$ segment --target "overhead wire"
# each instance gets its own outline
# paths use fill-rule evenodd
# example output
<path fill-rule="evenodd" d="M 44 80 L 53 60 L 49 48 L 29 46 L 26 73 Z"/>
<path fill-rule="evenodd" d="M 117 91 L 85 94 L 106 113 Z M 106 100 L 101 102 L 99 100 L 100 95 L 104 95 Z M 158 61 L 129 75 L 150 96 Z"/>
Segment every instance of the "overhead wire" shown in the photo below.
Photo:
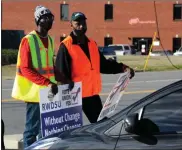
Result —
<path fill-rule="evenodd" d="M 162 49 L 165 54 L 167 58 L 170 63 L 174 68 L 179 69 L 179 68 L 175 66 L 167 54 L 163 46 L 163 44 L 161 40 L 159 28 L 158 19 L 157 13 L 156 4 L 154 0 L 154 11 L 156 23 L 157 33 L 160 40 L 160 42 Z"/>

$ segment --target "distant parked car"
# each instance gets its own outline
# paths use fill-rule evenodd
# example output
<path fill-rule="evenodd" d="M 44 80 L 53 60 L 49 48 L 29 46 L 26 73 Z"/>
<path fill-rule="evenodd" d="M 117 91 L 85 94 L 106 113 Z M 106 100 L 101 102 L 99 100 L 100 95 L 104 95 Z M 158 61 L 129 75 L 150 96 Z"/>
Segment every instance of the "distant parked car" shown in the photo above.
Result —
<path fill-rule="evenodd" d="M 100 53 L 101 51 L 103 55 L 106 56 L 107 59 L 111 59 L 116 60 L 116 51 L 115 53 L 116 48 L 112 47 L 104 46 L 106 47 L 100 48 Z"/>
<path fill-rule="evenodd" d="M 103 52 L 103 48 L 105 48 L 103 46 L 99 46 L 98 48 L 100 52 Z"/>
<path fill-rule="evenodd" d="M 156 51 L 150 52 L 150 54 L 148 55 L 153 56 L 164 56 L 169 55 L 167 56 L 172 56 L 173 54 L 171 50 L 166 50 L 162 51 L 164 50 L 158 50 L 160 51 Z"/>
<path fill-rule="evenodd" d="M 177 56 L 182 56 L 182 47 L 181 47 L 172 55 Z"/>
<path fill-rule="evenodd" d="M 124 51 L 124 55 L 132 54 L 131 50 L 132 52 L 132 50 L 131 46 L 128 44 L 112 44 L 107 46 L 111 47 L 118 46 L 120 47 L 120 51 Z"/>
<path fill-rule="evenodd" d="M 109 49 L 113 49 L 115 52 L 117 56 L 121 56 L 125 55 L 125 51 L 124 51 L 122 46 L 109 46 L 108 45 Z"/>
<path fill-rule="evenodd" d="M 131 49 L 131 54 L 135 55 L 137 51 L 133 45 L 130 45 Z"/>

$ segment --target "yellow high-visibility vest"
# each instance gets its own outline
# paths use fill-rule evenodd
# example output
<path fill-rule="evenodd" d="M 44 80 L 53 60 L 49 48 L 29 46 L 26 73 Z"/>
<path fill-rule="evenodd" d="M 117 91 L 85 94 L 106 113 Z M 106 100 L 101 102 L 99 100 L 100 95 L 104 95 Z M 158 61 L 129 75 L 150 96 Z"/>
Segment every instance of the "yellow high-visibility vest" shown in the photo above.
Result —
<path fill-rule="evenodd" d="M 27 35 L 23 38 L 27 38 L 29 43 L 32 60 L 33 68 L 42 75 L 47 78 L 51 80 L 51 82 L 56 83 L 53 67 L 54 44 L 53 40 L 49 35 L 48 42 L 48 49 L 45 48 L 41 40 L 35 31 L 32 31 Z M 27 102 L 39 102 L 40 100 L 40 98 L 39 93 L 40 89 L 46 88 L 46 86 L 41 86 L 34 83 L 22 75 L 24 74 L 21 73 L 20 64 L 23 63 L 20 59 L 20 54 L 21 44 L 20 44 L 17 61 L 17 69 L 12 92 L 12 97 L 18 100 L 21 100 Z M 41 47 L 41 51 L 40 49 Z"/>

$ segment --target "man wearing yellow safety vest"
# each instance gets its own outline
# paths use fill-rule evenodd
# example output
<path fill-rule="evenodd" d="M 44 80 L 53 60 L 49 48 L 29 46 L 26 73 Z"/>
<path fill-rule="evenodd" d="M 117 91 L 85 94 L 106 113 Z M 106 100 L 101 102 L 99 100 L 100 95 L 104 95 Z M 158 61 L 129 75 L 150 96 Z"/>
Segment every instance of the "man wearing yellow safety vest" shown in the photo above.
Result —
<path fill-rule="evenodd" d="M 16 99 L 21 100 L 27 103 L 26 110 L 26 119 L 25 130 L 23 135 L 24 143 L 25 148 L 29 146 L 36 141 L 36 136 L 40 134 L 40 121 L 39 98 L 39 91 L 43 88 L 50 87 L 50 91 L 54 96 L 58 91 L 57 85 L 55 79 L 53 60 L 54 50 L 54 42 L 52 38 L 48 35 L 48 31 L 52 28 L 52 25 L 54 20 L 54 16 L 51 11 L 43 6 L 37 6 L 34 14 L 37 27 L 37 31 L 32 31 L 23 38 L 20 44 L 17 62 L 17 70 L 15 79 L 12 93 L 12 97 Z"/>
<path fill-rule="evenodd" d="M 122 73 L 129 69 L 130 73 L 130 78 L 132 78 L 135 74 L 133 69 L 127 66 L 122 63 L 118 63 L 115 61 L 106 60 L 104 56 L 99 52 L 97 44 L 92 39 L 87 37 L 85 34 L 87 30 L 86 18 L 84 14 L 80 12 L 74 12 L 71 17 L 71 26 L 73 30 L 70 35 L 63 40 L 60 45 L 56 60 L 56 69 L 63 73 L 68 78 L 74 82 L 82 81 L 82 107 L 84 112 L 91 123 L 95 123 L 96 122 L 102 108 L 101 98 L 100 100 L 99 94 L 101 90 L 101 77 L 100 73 L 111 74 Z M 60 81 L 59 80 L 59 76 L 58 78 L 56 74 L 56 80 Z M 72 83 L 72 87 L 75 85 Z"/>

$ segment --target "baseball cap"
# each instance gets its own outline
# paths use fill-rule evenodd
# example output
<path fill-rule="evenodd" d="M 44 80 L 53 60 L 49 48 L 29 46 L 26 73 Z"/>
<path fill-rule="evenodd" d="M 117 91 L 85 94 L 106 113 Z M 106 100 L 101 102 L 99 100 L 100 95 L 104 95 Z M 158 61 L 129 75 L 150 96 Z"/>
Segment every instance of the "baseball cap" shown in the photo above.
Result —
<path fill-rule="evenodd" d="M 71 21 L 76 21 L 81 19 L 86 20 L 87 19 L 83 13 L 81 12 L 74 12 L 71 17 Z"/>

